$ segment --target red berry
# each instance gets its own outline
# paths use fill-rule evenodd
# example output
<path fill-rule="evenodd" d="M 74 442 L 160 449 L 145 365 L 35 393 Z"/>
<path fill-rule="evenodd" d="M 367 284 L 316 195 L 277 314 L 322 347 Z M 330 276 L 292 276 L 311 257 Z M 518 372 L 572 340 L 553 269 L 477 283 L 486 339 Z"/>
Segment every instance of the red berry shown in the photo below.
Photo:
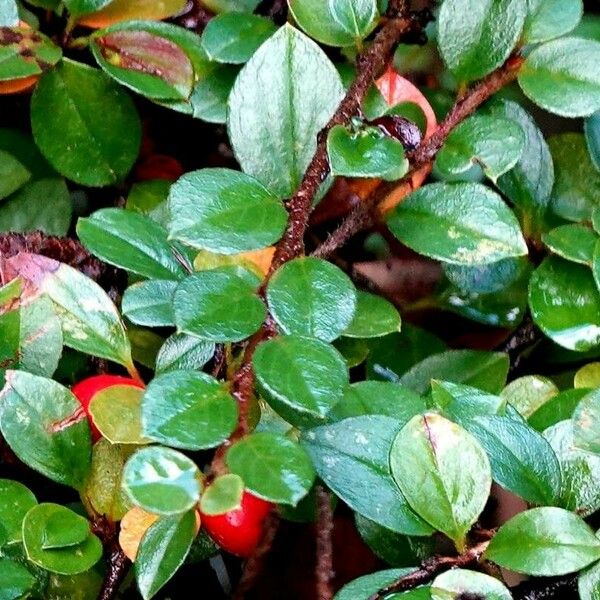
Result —
<path fill-rule="evenodd" d="M 160 154 L 152 154 L 136 167 L 135 174 L 136 178 L 141 181 L 160 179 L 171 181 L 175 181 L 184 174 L 184 170 L 180 162 L 171 156 Z"/>
<path fill-rule="evenodd" d="M 244 490 L 240 507 L 220 515 L 212 515 L 201 514 L 202 524 L 212 539 L 222 548 L 231 553 L 245 558 L 251 555 L 261 539 L 263 522 L 273 508 L 273 504 L 257 497 Z"/>
<path fill-rule="evenodd" d="M 95 442 L 102 437 L 100 432 L 95 425 L 89 411 L 90 402 L 97 393 L 107 388 L 118 385 L 128 385 L 140 388 L 144 387 L 142 383 L 128 377 L 115 375 L 97 375 L 85 379 L 74 385 L 71 390 L 82 406 L 88 418 L 92 435 L 92 441 Z"/>

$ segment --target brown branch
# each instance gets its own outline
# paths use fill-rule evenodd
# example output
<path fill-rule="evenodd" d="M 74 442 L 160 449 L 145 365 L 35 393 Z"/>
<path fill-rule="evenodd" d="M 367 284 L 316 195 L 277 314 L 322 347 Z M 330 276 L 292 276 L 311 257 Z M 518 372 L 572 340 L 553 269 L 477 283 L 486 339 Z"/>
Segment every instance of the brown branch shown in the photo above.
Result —
<path fill-rule="evenodd" d="M 93 533 L 101 539 L 107 556 L 107 570 L 97 600 L 113 600 L 117 596 L 119 589 L 127 574 L 131 564 L 119 545 L 117 531 L 115 523 L 111 522 L 104 517 L 100 516 L 92 521 L 91 526 Z"/>
<path fill-rule="evenodd" d="M 399 197 L 404 197 L 412 191 L 411 179 L 416 172 L 432 163 L 436 155 L 453 129 L 498 91 L 516 79 L 524 60 L 519 54 L 514 54 L 499 68 L 475 85 L 458 99 L 446 117 L 431 136 L 423 141 L 414 152 L 408 154 L 412 168 L 400 182 L 382 182 L 371 195 L 359 204 L 324 242 L 313 252 L 314 256 L 326 258 L 350 239 L 353 235 L 374 225 L 377 219 L 376 209 L 386 197 L 393 193 Z"/>
<path fill-rule="evenodd" d="M 317 506 L 316 569 L 316 588 L 317 592 L 316 597 L 317 600 L 332 600 L 334 591 L 333 592 L 332 581 L 334 575 L 333 566 L 333 546 L 332 542 L 333 524 L 333 511 L 331 505 L 331 498 L 330 493 L 321 486 L 317 486 Z"/>
<path fill-rule="evenodd" d="M 471 566 L 478 562 L 489 544 L 489 539 L 474 546 L 461 555 L 453 557 L 445 556 L 439 556 L 433 557 L 423 562 L 421 567 L 405 576 L 400 578 L 391 584 L 379 590 L 368 599 L 370 600 L 382 600 L 387 596 L 391 594 L 410 590 L 421 585 L 428 583 L 436 577 L 441 572 L 451 568 L 463 568 Z"/>

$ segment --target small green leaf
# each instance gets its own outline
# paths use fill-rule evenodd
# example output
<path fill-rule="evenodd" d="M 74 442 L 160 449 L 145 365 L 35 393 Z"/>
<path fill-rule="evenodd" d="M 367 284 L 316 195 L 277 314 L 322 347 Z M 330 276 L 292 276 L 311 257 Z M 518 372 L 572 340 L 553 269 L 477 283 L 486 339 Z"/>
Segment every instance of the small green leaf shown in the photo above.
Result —
<path fill-rule="evenodd" d="M 413 509 L 432 526 L 452 539 L 459 549 L 464 549 L 466 534 L 482 512 L 489 496 L 492 478 L 488 457 L 475 438 L 457 425 L 438 415 L 430 413 L 423 416 L 415 416 L 396 436 L 390 452 L 390 466 L 395 481 Z"/>
<path fill-rule="evenodd" d="M 401 318 L 399 313 L 393 304 L 381 297 L 364 291 L 358 290 L 355 297 L 357 301 L 353 319 L 343 334 L 345 337 L 358 338 L 362 339 L 367 338 L 375 338 L 384 336 L 391 333 L 400 331 L 401 327 Z"/>
<path fill-rule="evenodd" d="M 330 342 L 337 338 L 348 328 L 354 316 L 356 304 L 356 290 L 350 278 L 336 266 L 324 260 L 312 257 L 304 257 L 291 260 L 278 269 L 270 280 L 267 289 L 266 296 L 271 314 L 284 333 L 311 336 Z"/>
<path fill-rule="evenodd" d="M 459 175 L 468 171 L 475 165 L 480 165 L 487 177 L 494 181 L 514 167 L 519 160 L 525 146 L 526 139 L 522 128 L 518 123 L 507 118 L 484 115 L 474 115 L 463 122 L 451 132 L 436 157 L 435 166 L 443 175 Z"/>
<path fill-rule="evenodd" d="M 437 183 L 427 185 L 413 193 L 396 207 L 388 219 L 388 225 L 395 237 L 415 251 L 435 259 L 455 264 L 468 265 L 493 263 L 504 258 L 527 255 L 527 247 L 515 216 L 496 193 L 477 183 L 444 184 Z"/>
<path fill-rule="evenodd" d="M 152 219 L 161 225 L 166 228 L 168 224 L 167 203 L 168 194 L 171 186 L 171 182 L 160 179 L 143 181 L 133 184 L 128 195 L 125 208 L 134 212 L 142 214 Z"/>
<path fill-rule="evenodd" d="M 199 501 L 202 488 L 202 475 L 195 463 L 181 453 L 171 449 L 158 446 L 140 449 L 126 462 L 123 478 L 123 487 L 133 502 L 145 510 L 160 515 L 174 515 L 188 511 Z"/>
<path fill-rule="evenodd" d="M 581 572 L 578 578 L 578 589 L 580 600 L 598 600 L 600 597 L 600 563 L 596 563 L 586 570 Z"/>
<path fill-rule="evenodd" d="M 85 65 L 65 59 L 60 65 L 44 74 L 37 85 L 31 101 L 31 120 L 34 137 L 41 151 L 55 169 L 66 177 L 82 185 L 101 186 L 116 183 L 126 176 L 137 157 L 141 135 L 140 121 L 131 99 L 104 74 Z M 49 113 L 47 109 L 50 104 L 57 109 Z"/>
<path fill-rule="evenodd" d="M 141 540 L 135 562 L 135 572 L 137 583 L 144 600 L 150 600 L 167 583 L 181 566 L 189 553 L 196 534 L 196 516 L 195 511 L 190 511 L 183 514 L 162 518 L 152 525 Z"/>
<path fill-rule="evenodd" d="M 565 259 L 578 263 L 590 266 L 592 264 L 594 251 L 597 241 L 600 239 L 592 229 L 583 225 L 574 224 L 560 226 L 543 235 L 543 241 L 551 251 Z"/>
<path fill-rule="evenodd" d="M 240 71 L 237 66 L 210 63 L 212 65 L 196 84 L 190 100 L 191 112 L 193 117 L 212 123 L 225 124 L 227 119 L 229 97 L 235 81 Z"/>
<path fill-rule="evenodd" d="M 271 20 L 257 15 L 233 13 L 225 13 L 210 20 L 202 33 L 202 44 L 210 59 L 221 63 L 242 64 L 248 61 L 257 49 L 276 31 L 276 27 Z"/>
<path fill-rule="evenodd" d="M 559 393 L 559 390 L 552 380 L 546 377 L 535 375 L 528 375 L 513 380 L 502 390 L 501 394 L 521 415 L 527 419 L 548 401 Z"/>
<path fill-rule="evenodd" d="M 412 511 L 404 497 L 394 482 L 390 469 L 389 455 L 393 440 L 401 427 L 401 423 L 391 418 L 379 414 L 345 419 L 341 422 L 315 428 L 304 433 L 301 440 L 312 459 L 319 476 L 345 503 L 358 513 L 393 531 L 410 535 L 429 535 L 433 530 Z"/>
<path fill-rule="evenodd" d="M 0 199 L 4 199 L 25 184 L 31 178 L 31 173 L 15 157 L 8 153 L 0 150 Z"/>
<path fill-rule="evenodd" d="M 121 308 L 124 315 L 132 322 L 136 324 L 151 327 L 169 327 L 175 325 L 175 319 L 173 305 L 175 291 L 178 285 L 174 280 L 152 280 L 135 283 L 124 291 Z"/>
<path fill-rule="evenodd" d="M 233 342 L 243 340 L 258 330 L 266 317 L 266 307 L 256 293 L 258 282 L 247 270 L 236 267 L 223 267 L 197 273 L 188 277 L 177 287 L 174 297 L 175 322 L 179 332 L 197 336 L 206 340 L 217 342 Z"/>
<path fill-rule="evenodd" d="M 259 432 L 246 437 L 232 446 L 227 452 L 226 461 L 231 472 L 240 476 L 246 488 L 255 495 L 275 503 L 289 504 L 295 506 L 309 491 L 314 481 L 315 475 L 311 462 L 305 451 L 295 442 L 281 435 L 267 432 Z"/>
<path fill-rule="evenodd" d="M 100 10 L 113 1 L 111 0 L 64 0 L 64 3 L 70 13 L 75 16 L 79 16 L 88 13 L 96 12 Z"/>
<path fill-rule="evenodd" d="M 0 558 L 0 580 L 2 583 L 2 588 L 0 591 L 0 598 L 3 600 L 17 600 L 23 598 L 27 598 L 32 591 L 35 585 L 35 579 L 28 569 L 16 562 L 6 558 Z"/>
<path fill-rule="evenodd" d="M 431 397 L 433 404 L 440 412 L 444 416 L 460 424 L 480 416 L 504 414 L 506 406 L 506 402 L 502 397 L 484 392 L 473 387 L 444 381 L 432 380 L 431 385 Z"/>
<path fill-rule="evenodd" d="M 596 390 L 583 398 L 577 407 L 573 415 L 574 442 L 577 447 L 600 455 L 600 393 Z"/>
<path fill-rule="evenodd" d="M 485 554 L 486 558 L 510 570 L 537 576 L 555 576 L 577 571 L 600 559 L 600 542 L 591 529 L 580 517 L 563 509 L 550 507 L 534 509 L 518 514 L 502 526 L 493 538 Z"/>
<path fill-rule="evenodd" d="M 240 73 L 230 94 L 228 120 L 228 132 L 237 159 L 245 172 L 258 179 L 273 193 L 280 197 L 289 197 L 297 187 L 316 149 L 317 136 L 337 107 L 344 93 L 339 75 L 325 54 L 313 41 L 289 25 L 285 25 L 258 49 Z M 269 102 L 264 101 L 265 90 L 269 90 Z"/>
<path fill-rule="evenodd" d="M 254 354 L 253 365 L 258 382 L 269 404 L 286 420 L 296 426 L 311 426 L 324 421 L 331 408 L 342 399 L 349 377 L 346 365 L 340 354 L 330 345 L 316 339 L 292 335 L 278 337 L 260 344 Z"/>
<path fill-rule="evenodd" d="M 233 398 L 217 380 L 207 374 L 195 371 L 174 370 L 158 376 L 151 381 L 144 394 L 142 404 L 142 421 L 144 434 L 154 441 L 175 447 L 190 450 L 200 450 L 217 446 L 227 439 L 236 427 L 238 418 L 237 404 Z"/>
<path fill-rule="evenodd" d="M 164 343 L 161 347 L 156 358 L 156 372 L 157 374 L 180 369 L 187 370 L 185 369 L 197 370 L 202 368 L 212 357 L 215 351 L 215 344 L 195 337 L 184 334 L 174 334 L 166 339 Z"/>
<path fill-rule="evenodd" d="M 60 548 L 45 548 L 47 527 L 52 518 L 59 514 L 65 515 L 65 511 L 71 514 L 71 519 L 79 523 L 79 519 L 86 520 L 59 504 L 45 503 L 33 507 L 27 514 L 23 522 L 23 542 L 27 555 L 28 560 L 44 569 L 58 574 L 71 575 L 81 573 L 89 569 L 98 562 L 102 555 L 102 544 L 98 538 L 90 532 L 88 523 L 88 535 L 79 543 Z"/>
<path fill-rule="evenodd" d="M 202 514 L 211 515 L 220 515 L 236 509 L 240 507 L 242 498 L 244 491 L 244 482 L 240 476 L 232 473 L 227 473 L 216 478 L 204 492 L 200 502 L 200 509 Z"/>
<path fill-rule="evenodd" d="M 524 27 L 523 36 L 525 43 L 538 43 L 562 36 L 570 32 L 578 25 L 583 13 L 583 2 L 579 0 L 527 0 L 527 15 Z"/>
<path fill-rule="evenodd" d="M 557 393 L 544 402 L 528 419 L 529 425 L 535 429 L 541 432 L 563 420 L 570 419 L 578 403 L 590 390 L 586 389 L 573 389 Z"/>
<path fill-rule="evenodd" d="M 179 240 L 195 248 L 226 254 L 232 254 L 264 248 L 277 241 L 285 229 L 287 214 L 281 202 L 255 179 L 243 173 L 227 169 L 202 169 L 184 175 L 172 186 L 168 202 L 170 217 L 169 232 L 171 237 Z"/>
<path fill-rule="evenodd" d="M 37 504 L 36 497 L 29 489 L 19 482 L 6 479 L 0 479 L 0 524 L 6 535 L 6 543 L 10 543 L 19 542 L 22 537 L 22 520 L 30 509 Z"/>
<path fill-rule="evenodd" d="M 600 387 L 600 362 L 592 362 L 580 368 L 574 375 L 574 388 L 596 388 Z"/>
<path fill-rule="evenodd" d="M 459 568 L 446 571 L 436 577 L 431 585 L 431 600 L 459 600 L 466 597 L 468 598 L 472 596 L 488 600 L 512 600 L 512 596 L 509 590 L 497 579 L 488 575 L 474 571 Z"/>
<path fill-rule="evenodd" d="M 560 346 L 582 352 L 600 345 L 600 297 L 590 270 L 583 266 L 574 264 L 556 257 L 551 257 L 544 260 L 532 275 L 529 290 L 529 304 L 534 320 L 544 333 Z"/>
<path fill-rule="evenodd" d="M 408 172 L 409 164 L 405 156 L 404 148 L 401 142 L 385 134 L 378 129 L 371 127 L 356 133 L 350 131 L 342 125 L 336 125 L 330 130 L 327 141 L 327 149 L 332 175 L 337 176 L 369 178 L 378 178 L 388 181 L 394 181 L 400 179 Z"/>
<path fill-rule="evenodd" d="M 61 505 L 60 508 L 48 515 L 43 533 L 42 549 L 45 550 L 71 547 L 76 546 L 84 542 L 90 534 L 90 522 L 85 518 Z"/>
<path fill-rule="evenodd" d="M 91 443 L 88 422 L 79 402 L 66 388 L 56 382 L 21 371 L 7 371 L 5 384 L 0 405 L 0 429 L 7 442 L 20 459 L 28 465 L 54 481 L 80 489 L 84 483 L 90 468 L 91 460 Z"/>
<path fill-rule="evenodd" d="M 593 163 L 597 170 L 600 171 L 600 110 L 589 117 L 584 122 L 584 132 L 588 150 Z"/>
<path fill-rule="evenodd" d="M 564 117 L 579 117 L 588 116 L 600 109 L 600 76 L 596 67 L 600 59 L 600 42 L 573 37 L 554 40 L 536 48 L 528 56 L 520 71 L 518 81 L 525 95 L 539 106 L 551 112 Z"/>
<path fill-rule="evenodd" d="M 411 568 L 403 569 L 391 569 L 377 572 L 362 576 L 345 585 L 335 596 L 333 600 L 366 600 L 382 588 L 411 573 L 415 569 Z M 402 594 L 401 596 L 397 594 L 389 598 L 395 600 L 428 600 L 430 597 L 429 588 L 421 588 L 410 591 L 409 595 Z M 415 592 L 423 592 L 418 594 Z"/>
<path fill-rule="evenodd" d="M 441 53 L 448 67 L 460 81 L 470 81 L 482 78 L 504 62 L 514 48 L 521 33 L 526 14 L 525 2 L 520 0 L 445 0 L 440 11 L 438 21 L 438 40 Z"/>
<path fill-rule="evenodd" d="M 77 234 L 84 245 L 94 254 L 104 261 L 146 278 L 172 280 L 181 279 L 192 268 L 182 251 L 167 240 L 167 231 L 159 224 L 148 217 L 129 210 L 109 208 L 97 211 L 87 218 L 78 219 Z"/>

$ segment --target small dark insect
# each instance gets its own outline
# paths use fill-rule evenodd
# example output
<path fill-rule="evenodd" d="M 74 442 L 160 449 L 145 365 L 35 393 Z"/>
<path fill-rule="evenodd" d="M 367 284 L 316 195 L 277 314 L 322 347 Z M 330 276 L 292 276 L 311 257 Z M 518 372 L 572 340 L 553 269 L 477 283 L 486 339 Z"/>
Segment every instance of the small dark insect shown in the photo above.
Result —
<path fill-rule="evenodd" d="M 420 144 L 422 136 L 420 130 L 416 124 L 405 118 L 397 115 L 386 115 L 369 122 L 369 124 L 376 126 L 385 134 L 400 141 L 406 150 L 410 151 L 413 150 Z"/>

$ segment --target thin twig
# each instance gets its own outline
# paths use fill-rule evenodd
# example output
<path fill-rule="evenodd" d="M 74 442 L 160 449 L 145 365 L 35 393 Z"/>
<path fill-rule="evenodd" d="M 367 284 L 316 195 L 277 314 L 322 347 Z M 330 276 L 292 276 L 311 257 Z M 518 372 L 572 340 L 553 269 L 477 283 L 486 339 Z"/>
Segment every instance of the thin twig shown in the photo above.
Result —
<path fill-rule="evenodd" d="M 316 588 L 317 592 L 316 597 L 317 600 L 331 600 L 333 597 L 333 589 L 332 582 L 334 574 L 333 565 L 333 547 L 332 536 L 334 524 L 330 493 L 321 486 L 317 486 L 317 516 L 316 559 Z"/>
<path fill-rule="evenodd" d="M 93 533 L 99 537 L 103 543 L 106 555 L 107 565 L 107 570 L 97 600 L 113 600 L 117 596 L 119 589 L 127 574 L 131 564 L 119 545 L 117 531 L 115 523 L 109 521 L 104 517 L 100 516 L 92 521 L 91 525 Z"/>
<path fill-rule="evenodd" d="M 313 252 L 314 256 L 324 258 L 328 257 L 357 233 L 374 225 L 376 221 L 376 209 L 385 198 L 392 193 L 402 198 L 412 191 L 411 180 L 415 173 L 431 163 L 453 129 L 498 91 L 516 79 L 524 60 L 518 53 L 508 59 L 502 66 L 475 85 L 458 99 L 446 117 L 433 134 L 422 142 L 415 151 L 407 155 L 411 162 L 411 169 L 400 182 L 382 182 L 369 197 L 356 206 L 330 236 Z"/>

